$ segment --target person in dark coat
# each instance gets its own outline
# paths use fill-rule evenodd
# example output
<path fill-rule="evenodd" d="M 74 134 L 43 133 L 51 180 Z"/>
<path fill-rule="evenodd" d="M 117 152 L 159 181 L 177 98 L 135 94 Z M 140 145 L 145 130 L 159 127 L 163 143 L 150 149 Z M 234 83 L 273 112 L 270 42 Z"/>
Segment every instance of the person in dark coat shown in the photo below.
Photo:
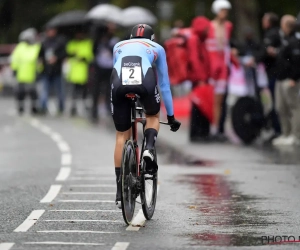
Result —
<path fill-rule="evenodd" d="M 94 43 L 94 56 L 95 60 L 94 65 L 94 74 L 93 93 L 92 120 L 97 123 L 98 117 L 98 107 L 100 103 L 100 111 L 104 116 L 110 109 L 110 79 L 113 66 L 113 47 L 119 40 L 114 34 L 116 26 L 112 23 L 107 25 L 107 27 L 103 27 L 97 32 L 97 36 Z"/>
<path fill-rule="evenodd" d="M 299 82 L 300 78 L 299 68 L 300 62 L 300 33 L 296 32 L 296 33 L 293 32 L 296 22 L 296 18 L 290 15 L 286 15 L 282 17 L 282 25 L 281 32 L 284 39 L 278 58 L 278 80 L 276 84 L 276 109 L 278 113 L 281 124 L 282 131 L 282 135 L 271 142 L 276 146 L 281 146 L 300 145 L 300 100 L 299 96 L 300 86 Z"/>
<path fill-rule="evenodd" d="M 41 50 L 39 56 L 43 63 L 43 74 L 42 72 L 43 80 L 43 89 L 41 97 L 41 112 L 45 114 L 47 111 L 47 105 L 49 94 L 50 87 L 55 87 L 58 100 L 58 109 L 61 114 L 64 110 L 64 88 L 62 78 L 62 64 L 66 56 L 65 45 L 66 45 L 66 41 L 62 36 L 58 35 L 57 30 L 52 27 L 48 27 L 46 31 L 46 37 L 42 44 Z"/>
<path fill-rule="evenodd" d="M 281 46 L 281 39 L 278 26 L 279 20 L 278 16 L 274 13 L 269 12 L 264 15 L 262 21 L 262 26 L 265 32 L 263 42 L 263 47 L 261 51 L 257 56 L 257 62 L 263 62 L 265 65 L 268 77 L 269 83 L 269 88 L 271 92 L 273 101 L 273 108 L 271 114 L 272 125 L 275 132 L 275 137 L 281 133 L 280 124 L 277 115 L 275 111 L 275 86 L 277 75 L 277 57 L 279 50 Z"/>

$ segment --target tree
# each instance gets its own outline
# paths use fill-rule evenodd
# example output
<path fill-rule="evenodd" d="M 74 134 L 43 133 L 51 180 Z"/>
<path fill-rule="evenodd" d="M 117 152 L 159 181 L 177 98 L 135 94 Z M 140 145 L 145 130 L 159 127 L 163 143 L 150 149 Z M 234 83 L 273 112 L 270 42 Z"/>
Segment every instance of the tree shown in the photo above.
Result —
<path fill-rule="evenodd" d="M 37 0 L 28 0 L 24 1 L 16 0 L 2 0 L 0 3 L 0 22 L 1 42 L 16 42 L 19 33 L 23 30 L 29 27 L 35 27 L 41 30 L 46 22 L 55 15 L 61 12 L 74 9 L 82 9 L 87 10 L 99 3 L 107 2 L 118 5 L 122 8 L 134 5 L 142 6 L 151 10 L 154 14 L 159 15 L 159 10 L 158 3 L 163 0 L 151 0 L 147 1 L 143 0 L 49 0 L 45 1 Z M 231 18 L 235 26 L 235 35 L 241 40 L 245 26 L 250 26 L 255 29 L 257 34 L 259 34 L 260 19 L 265 11 L 272 11 L 278 13 L 280 16 L 287 13 L 297 15 L 298 10 L 300 10 L 300 0 L 228 0 L 232 2 L 234 8 L 231 15 Z M 203 14 L 212 19 L 211 6 L 213 0 L 168 0 L 174 4 L 174 13 L 172 19 L 168 21 L 162 20 L 157 27 L 171 24 L 175 19 L 182 19 L 185 23 L 188 27 L 191 21 L 196 15 Z"/>
<path fill-rule="evenodd" d="M 245 28 L 252 28 L 257 37 L 259 36 L 260 22 L 259 23 L 260 17 L 258 9 L 258 3 L 256 0 L 246 1 L 237 0 L 233 0 L 232 2 L 233 4 L 233 8 L 232 15 L 234 23 L 235 30 L 234 34 L 236 39 L 240 41 L 244 40 L 245 30 Z"/>
<path fill-rule="evenodd" d="M 45 1 L 35 0 L 20 1 L 18 0 L 6 0 L 1 2 L 0 7 L 0 15 L 1 25 L 0 27 L 2 35 L 1 36 L 1 42 L 9 43 L 13 43 L 17 42 L 17 38 L 20 32 L 25 29 L 30 27 L 34 27 L 38 29 L 38 30 L 42 30 L 46 22 L 51 18 L 57 14 L 64 11 L 75 9 L 88 9 L 88 1 L 76 0 L 54 0 L 48 1 L 45 5 Z"/>

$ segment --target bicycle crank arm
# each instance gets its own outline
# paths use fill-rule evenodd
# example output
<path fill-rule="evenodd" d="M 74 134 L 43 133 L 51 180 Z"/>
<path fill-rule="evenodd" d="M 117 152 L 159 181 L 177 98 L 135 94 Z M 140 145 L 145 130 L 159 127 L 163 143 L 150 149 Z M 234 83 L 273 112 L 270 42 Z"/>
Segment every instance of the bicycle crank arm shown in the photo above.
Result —
<path fill-rule="evenodd" d="M 164 122 L 160 121 L 159 123 L 165 125 L 171 125 L 167 122 Z"/>

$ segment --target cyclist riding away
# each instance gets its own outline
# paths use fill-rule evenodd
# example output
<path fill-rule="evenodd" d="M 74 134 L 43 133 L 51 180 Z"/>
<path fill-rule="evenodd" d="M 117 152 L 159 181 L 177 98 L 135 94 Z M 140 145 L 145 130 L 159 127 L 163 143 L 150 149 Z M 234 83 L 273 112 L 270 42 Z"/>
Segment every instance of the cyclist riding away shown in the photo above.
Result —
<path fill-rule="evenodd" d="M 115 169 L 117 185 L 116 203 L 120 209 L 121 201 L 121 184 L 119 180 L 122 157 L 122 151 L 126 140 L 130 139 L 131 133 L 131 100 L 126 97 L 127 94 L 135 94 L 142 104 L 146 117 L 146 125 L 144 133 L 145 137 L 145 149 L 143 153 L 143 159 L 146 163 L 146 171 L 151 174 L 157 173 L 158 167 L 154 159 L 154 146 L 158 133 L 159 129 L 160 92 L 161 93 L 166 109 L 168 122 L 171 128 L 171 131 L 176 132 L 182 124 L 176 120 L 174 116 L 172 97 L 168 73 L 168 69 L 165 52 L 164 48 L 155 42 L 154 43 L 155 35 L 153 29 L 148 25 L 144 24 L 140 24 L 133 27 L 131 34 L 130 40 L 122 41 L 116 44 L 114 48 L 114 66 L 111 78 L 111 110 L 116 130 L 116 142 L 114 156 Z M 157 86 L 157 79 L 160 89 L 159 93 Z"/>

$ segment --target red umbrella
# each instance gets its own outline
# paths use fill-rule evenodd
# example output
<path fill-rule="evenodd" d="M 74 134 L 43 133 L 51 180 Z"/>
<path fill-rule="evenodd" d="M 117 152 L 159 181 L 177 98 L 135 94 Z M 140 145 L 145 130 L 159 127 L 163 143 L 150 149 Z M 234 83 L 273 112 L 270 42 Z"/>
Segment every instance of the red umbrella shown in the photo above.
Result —
<path fill-rule="evenodd" d="M 213 117 L 214 95 L 214 87 L 208 84 L 204 84 L 197 87 L 192 91 L 191 96 L 191 100 L 200 110 L 211 123 L 213 122 Z"/>

